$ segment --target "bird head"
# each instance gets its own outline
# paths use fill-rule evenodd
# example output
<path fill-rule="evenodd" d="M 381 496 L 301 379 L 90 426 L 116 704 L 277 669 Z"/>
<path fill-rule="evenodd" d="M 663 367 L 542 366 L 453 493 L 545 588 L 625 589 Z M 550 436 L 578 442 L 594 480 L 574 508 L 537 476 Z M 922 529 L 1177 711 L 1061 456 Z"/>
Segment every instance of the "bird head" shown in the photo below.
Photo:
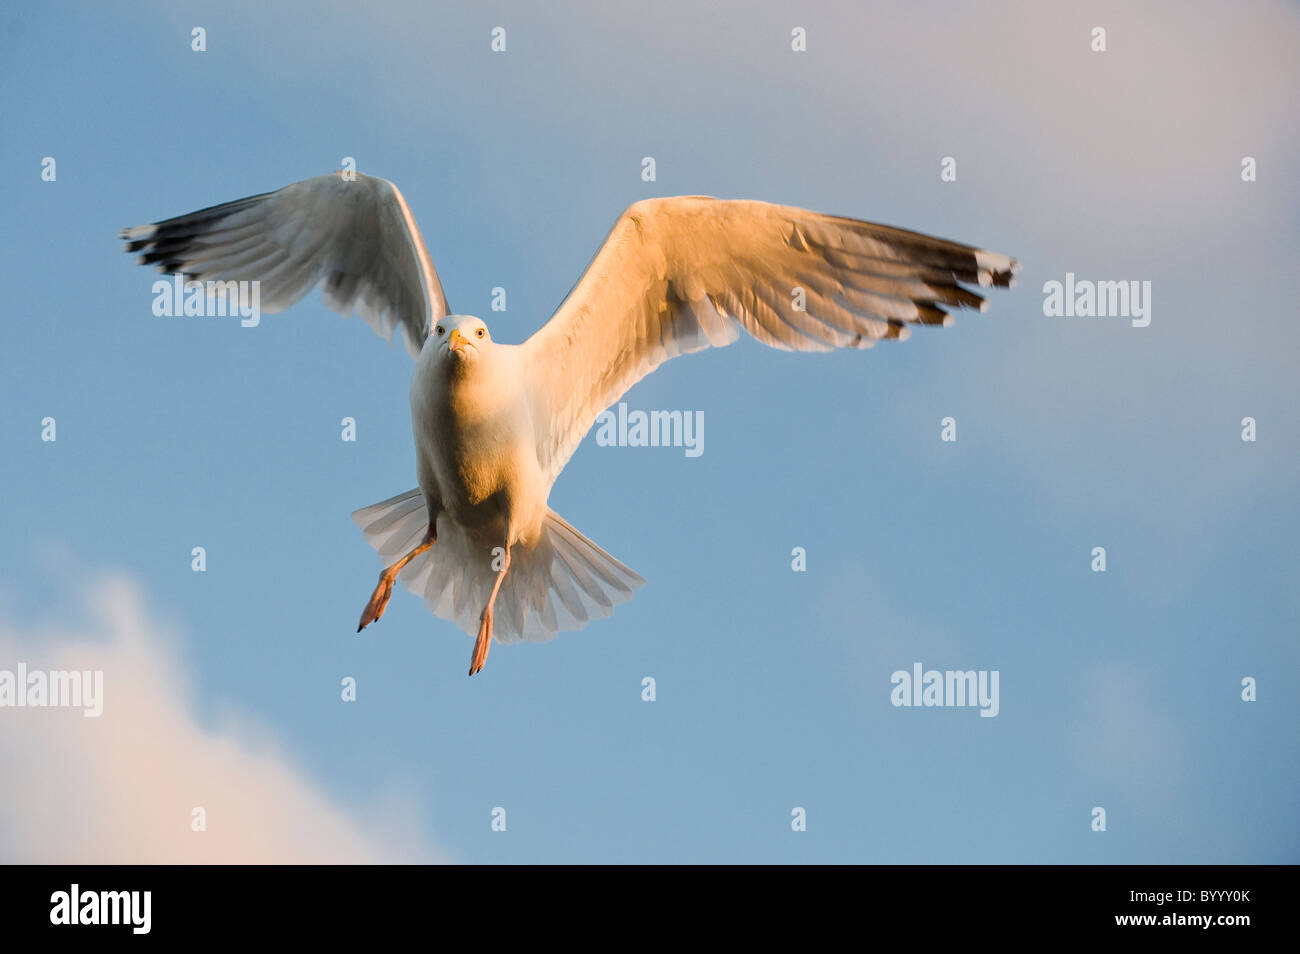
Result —
<path fill-rule="evenodd" d="M 448 315 L 436 323 L 433 332 L 432 338 L 441 359 L 461 362 L 475 360 L 493 344 L 485 323 L 480 319 L 473 316 Z"/>

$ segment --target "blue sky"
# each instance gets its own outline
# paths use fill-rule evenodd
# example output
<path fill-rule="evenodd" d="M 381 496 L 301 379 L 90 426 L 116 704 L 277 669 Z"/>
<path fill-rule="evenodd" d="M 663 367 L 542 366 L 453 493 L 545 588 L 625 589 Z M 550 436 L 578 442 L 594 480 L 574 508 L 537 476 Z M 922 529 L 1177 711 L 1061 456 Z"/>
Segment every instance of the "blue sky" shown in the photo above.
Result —
<path fill-rule="evenodd" d="M 337 858 L 539 862 L 1297 862 L 1297 669 L 1297 345 L 1297 10 L 1290 4 L 1035 5 L 1002 2 L 958 12 L 938 4 L 610 5 L 599 12 L 495 3 L 465 11 L 237 2 L 43 7 L 2 13 L 6 318 L 1 327 L 0 670 L 19 658 L 105 661 L 105 725 L 0 709 L 0 751 L 16 766 L 17 792 L 0 797 L 0 859 L 53 858 L 194 859 L 190 805 L 251 803 L 258 823 L 214 810 L 208 834 L 242 857 L 297 859 L 330 842 Z M 247 330 L 230 320 L 154 318 L 150 273 L 121 253 L 115 231 L 332 171 L 345 156 L 402 187 L 456 312 L 482 315 L 498 340 L 520 342 L 551 315 L 625 206 L 644 196 L 699 193 L 770 200 L 922 230 L 1017 256 L 1025 264 L 1016 289 L 991 295 L 990 311 L 865 352 L 791 356 L 749 342 L 671 362 L 628 393 L 630 407 L 703 411 L 706 450 L 598 447 L 590 434 L 553 489 L 552 507 L 649 581 L 614 617 L 545 644 L 495 648 L 482 677 L 464 677 L 472 640 L 400 590 L 379 625 L 353 633 L 379 567 L 348 513 L 415 485 L 406 353 L 310 299 Z M 1153 323 L 1044 317 L 1042 287 L 1065 276 L 1152 281 Z M 925 667 L 1000 671 L 1000 714 L 890 706 L 891 672 Z M 265 830 L 299 832 L 257 855 Z M 339 701 L 341 677 L 357 678 L 358 702 Z M 207 548 L 207 573 L 190 572 L 191 547 Z M 488 50 L 493 26 L 507 28 L 507 53 Z M 1107 547 L 1107 573 L 1090 572 L 1092 547 Z M 941 157 L 957 158 L 957 182 L 940 182 Z M 1257 158 L 1258 182 L 1241 182 L 1241 157 Z M 957 443 L 938 440 L 944 416 L 957 418 Z M 339 440 L 343 416 L 359 422 L 356 444 Z M 807 53 L 790 51 L 792 27 L 808 30 Z M 1096 25 L 1107 27 L 1108 52 L 1088 49 Z M 508 311 L 490 311 L 492 287 L 507 288 Z M 1258 679 L 1258 702 L 1240 701 L 1244 676 Z M 127 791 L 150 804 L 126 824 Z M 1089 830 L 1093 806 L 1107 809 L 1107 832 Z M 1239 439 L 1244 416 L 1259 422 L 1255 444 Z M 640 180 L 642 157 L 656 157 L 657 182 Z M 192 27 L 207 29 L 207 52 L 190 50 Z M 792 807 L 807 809 L 807 832 L 791 831 Z M 807 572 L 791 572 L 794 546 L 807 548 Z M 489 830 L 494 807 L 507 809 L 507 832 Z M 45 416 L 57 419 L 57 442 L 39 440 Z M 44 156 L 56 158 L 57 181 L 40 180 Z M 640 700 L 644 676 L 657 680 L 657 701 Z M 91 819 L 65 844 L 68 815 Z"/>

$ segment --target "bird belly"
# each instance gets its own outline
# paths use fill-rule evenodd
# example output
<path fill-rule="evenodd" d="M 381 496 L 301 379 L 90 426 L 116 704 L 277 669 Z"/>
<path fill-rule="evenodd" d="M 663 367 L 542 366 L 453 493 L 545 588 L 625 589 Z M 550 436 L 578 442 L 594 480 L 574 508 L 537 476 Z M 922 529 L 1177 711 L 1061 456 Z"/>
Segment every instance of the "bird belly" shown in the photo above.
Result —
<path fill-rule="evenodd" d="M 537 535 L 546 511 L 546 500 L 530 422 L 516 410 L 518 403 L 495 404 L 487 395 L 465 395 L 453 389 L 444 399 L 412 404 L 421 487 L 427 497 L 437 500 L 443 512 L 464 532 L 497 546 Z"/>

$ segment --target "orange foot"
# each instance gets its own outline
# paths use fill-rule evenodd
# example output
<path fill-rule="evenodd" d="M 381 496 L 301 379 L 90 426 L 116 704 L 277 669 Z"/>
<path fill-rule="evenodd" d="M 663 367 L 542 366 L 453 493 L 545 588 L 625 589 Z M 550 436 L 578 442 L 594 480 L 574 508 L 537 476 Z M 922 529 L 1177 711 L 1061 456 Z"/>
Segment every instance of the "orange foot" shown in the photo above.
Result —
<path fill-rule="evenodd" d="M 488 654 L 492 637 L 492 629 L 493 615 L 491 609 L 485 609 L 481 617 L 480 627 L 477 637 L 468 674 L 472 676 L 482 670 L 485 664 Z"/>
<path fill-rule="evenodd" d="M 357 631 L 358 633 L 371 623 L 381 618 L 391 597 L 393 588 L 393 578 L 386 571 L 380 574 L 379 581 L 362 613 Z"/>

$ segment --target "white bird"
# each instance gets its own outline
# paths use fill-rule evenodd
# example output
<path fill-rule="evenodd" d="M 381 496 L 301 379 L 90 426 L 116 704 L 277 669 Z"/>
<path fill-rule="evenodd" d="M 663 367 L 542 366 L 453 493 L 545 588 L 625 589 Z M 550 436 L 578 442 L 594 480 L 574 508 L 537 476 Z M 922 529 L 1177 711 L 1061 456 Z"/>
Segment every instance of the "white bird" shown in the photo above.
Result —
<path fill-rule="evenodd" d="M 398 188 L 382 178 L 335 173 L 120 233 L 141 262 L 202 281 L 259 281 L 263 312 L 287 309 L 323 280 L 325 304 L 347 317 L 356 311 L 388 341 L 397 328 L 416 363 L 409 390 L 419 486 L 351 515 L 386 565 L 360 619 L 358 631 L 383 615 L 396 579 L 423 598 L 431 611 L 476 635 L 469 675 L 482 670 L 492 640 L 546 639 L 609 613 L 645 581 L 547 507 L 552 484 L 599 414 L 668 358 L 735 341 L 741 328 L 768 346 L 798 352 L 870 347 L 877 339 L 906 339 L 911 324 L 952 324 L 942 305 L 985 308 L 985 301 L 965 285 L 1010 287 L 1018 263 L 1006 256 L 901 229 L 766 203 L 694 196 L 641 200 L 622 213 L 586 272 L 549 321 L 520 346 L 496 342 L 480 318 L 451 314 L 421 234 Z"/>

